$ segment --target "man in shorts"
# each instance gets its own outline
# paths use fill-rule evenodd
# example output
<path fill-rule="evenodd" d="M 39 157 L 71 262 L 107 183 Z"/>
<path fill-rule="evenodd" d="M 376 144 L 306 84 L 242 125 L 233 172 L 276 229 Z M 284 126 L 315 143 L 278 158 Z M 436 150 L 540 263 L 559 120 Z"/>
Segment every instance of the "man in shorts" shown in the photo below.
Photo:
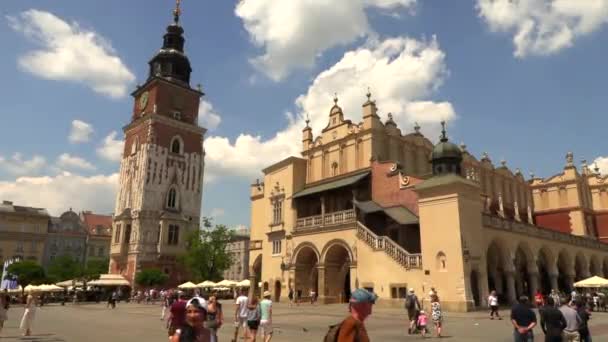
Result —
<path fill-rule="evenodd" d="M 421 308 L 420 302 L 414 292 L 414 288 L 410 288 L 406 300 L 405 307 L 408 313 L 409 326 L 408 333 L 409 334 L 415 333 L 416 329 L 416 324 L 419 312 Z"/>
<path fill-rule="evenodd" d="M 235 325 L 234 339 L 231 342 L 235 342 L 239 341 L 238 336 L 239 332 L 239 328 L 243 327 L 243 330 L 247 329 L 247 321 L 248 311 L 247 306 L 249 300 L 247 296 L 247 290 L 241 288 L 241 295 L 236 299 L 235 308 L 235 315 L 234 319 Z"/>
<path fill-rule="evenodd" d="M 261 317 L 260 326 L 261 334 L 263 338 L 263 342 L 270 342 L 273 333 L 272 322 L 272 307 L 271 294 L 269 291 L 265 291 L 263 294 L 264 299 L 260 303 Z"/>

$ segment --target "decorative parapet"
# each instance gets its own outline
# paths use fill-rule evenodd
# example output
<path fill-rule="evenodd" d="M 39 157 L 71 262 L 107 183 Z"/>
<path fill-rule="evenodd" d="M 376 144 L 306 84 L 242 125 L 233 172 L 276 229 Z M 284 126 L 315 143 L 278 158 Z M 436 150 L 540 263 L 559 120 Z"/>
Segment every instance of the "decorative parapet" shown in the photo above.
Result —
<path fill-rule="evenodd" d="M 249 250 L 258 250 L 262 249 L 262 240 L 252 240 L 250 241 Z"/>
<path fill-rule="evenodd" d="M 543 228 L 523 222 L 518 222 L 505 219 L 487 214 L 483 213 L 482 216 L 482 221 L 484 226 L 489 228 L 517 233 L 532 237 L 566 243 L 573 245 L 596 249 L 604 251 L 608 251 L 608 245 L 592 238 L 564 233 Z"/>

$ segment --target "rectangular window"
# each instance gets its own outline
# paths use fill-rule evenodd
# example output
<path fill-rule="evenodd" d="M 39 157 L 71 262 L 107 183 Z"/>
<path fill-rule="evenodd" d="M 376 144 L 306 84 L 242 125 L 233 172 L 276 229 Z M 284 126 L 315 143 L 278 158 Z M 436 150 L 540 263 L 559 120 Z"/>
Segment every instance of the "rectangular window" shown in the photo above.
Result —
<path fill-rule="evenodd" d="M 179 241 L 179 226 L 175 225 L 169 225 L 168 236 L 168 240 L 167 244 L 172 245 L 177 245 Z"/>
<path fill-rule="evenodd" d="M 131 224 L 127 224 L 126 226 L 125 233 L 125 238 L 124 243 L 129 243 L 131 239 Z"/>
<path fill-rule="evenodd" d="M 283 199 L 276 199 L 273 203 L 273 217 L 272 224 L 275 225 L 281 224 L 283 221 Z"/>
<path fill-rule="evenodd" d="M 273 255 L 277 255 L 281 253 L 281 248 L 282 240 L 273 240 L 272 245 L 272 253 Z"/>
<path fill-rule="evenodd" d="M 119 224 L 117 225 L 116 225 L 114 241 L 114 243 L 119 243 L 120 241 L 121 229 L 121 225 Z"/>
<path fill-rule="evenodd" d="M 103 247 L 99 247 L 98 252 L 98 257 L 103 257 L 104 255 L 104 249 Z"/>
<path fill-rule="evenodd" d="M 37 245 L 36 241 L 31 241 L 31 251 L 34 252 L 36 251 Z"/>
<path fill-rule="evenodd" d="M 23 248 L 24 250 L 23 243 L 22 241 L 18 241 L 16 247 L 16 252 L 21 253 L 23 253 Z"/>
<path fill-rule="evenodd" d="M 88 251 L 88 253 L 89 257 L 93 257 L 94 255 L 94 247 L 90 247 Z"/>

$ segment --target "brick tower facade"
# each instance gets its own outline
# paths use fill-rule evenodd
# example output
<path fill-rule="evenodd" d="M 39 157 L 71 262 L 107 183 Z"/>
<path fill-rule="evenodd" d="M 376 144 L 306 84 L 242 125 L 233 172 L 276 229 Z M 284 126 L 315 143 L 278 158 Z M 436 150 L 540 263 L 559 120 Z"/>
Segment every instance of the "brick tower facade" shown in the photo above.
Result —
<path fill-rule="evenodd" d="M 124 127 L 125 141 L 120 170 L 119 186 L 113 220 L 111 254 L 109 269 L 110 273 L 124 275 L 133 285 L 136 272 L 148 268 L 159 268 L 170 276 L 170 283 L 178 283 L 185 279 L 185 275 L 176 262 L 177 256 L 185 251 L 187 234 L 199 228 L 204 170 L 203 136 L 206 130 L 198 125 L 198 111 L 200 98 L 204 95 L 198 86 L 196 90 L 190 87 L 191 64 L 184 52 L 184 31 L 179 23 L 179 1 L 173 23 L 167 27 L 162 47 L 149 63 L 149 75 L 147 81 L 133 92 L 134 103 L 131 121 Z"/>

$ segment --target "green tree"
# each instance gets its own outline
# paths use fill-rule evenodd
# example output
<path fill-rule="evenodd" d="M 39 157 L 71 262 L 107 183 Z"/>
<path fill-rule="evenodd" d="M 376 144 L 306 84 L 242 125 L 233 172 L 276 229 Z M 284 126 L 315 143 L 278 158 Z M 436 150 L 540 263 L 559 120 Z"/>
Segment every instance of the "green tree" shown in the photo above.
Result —
<path fill-rule="evenodd" d="M 187 237 L 188 248 L 186 253 L 180 256 L 179 260 L 188 270 L 193 278 L 197 281 L 209 280 L 214 281 L 221 280 L 223 271 L 229 268 L 232 262 L 230 254 L 226 252 L 226 246 L 233 238 L 234 232 L 223 225 L 213 225 L 211 219 L 207 218 L 203 218 L 203 227 L 198 231 L 194 232 Z"/>
<path fill-rule="evenodd" d="M 77 261 L 69 255 L 62 255 L 55 258 L 48 267 L 48 271 L 49 277 L 58 281 L 62 281 L 74 279 L 82 275 L 82 268 L 81 263 Z"/>
<path fill-rule="evenodd" d="M 152 287 L 161 285 L 165 284 L 168 279 L 168 275 L 163 272 L 159 269 L 152 268 L 150 269 L 145 269 L 137 273 L 135 277 L 135 281 L 138 285 L 146 287 Z"/>
<path fill-rule="evenodd" d="M 86 268 L 83 273 L 83 277 L 87 278 L 89 280 L 98 279 L 101 274 L 106 274 L 108 271 L 109 259 L 102 259 L 100 260 L 91 260 L 87 262 Z"/>
<path fill-rule="evenodd" d="M 17 262 L 8 266 L 7 273 L 12 277 L 16 277 L 18 284 L 24 287 L 30 284 L 36 285 L 44 283 L 47 278 L 46 277 L 44 269 L 38 264 L 34 261 L 28 260 Z"/>

